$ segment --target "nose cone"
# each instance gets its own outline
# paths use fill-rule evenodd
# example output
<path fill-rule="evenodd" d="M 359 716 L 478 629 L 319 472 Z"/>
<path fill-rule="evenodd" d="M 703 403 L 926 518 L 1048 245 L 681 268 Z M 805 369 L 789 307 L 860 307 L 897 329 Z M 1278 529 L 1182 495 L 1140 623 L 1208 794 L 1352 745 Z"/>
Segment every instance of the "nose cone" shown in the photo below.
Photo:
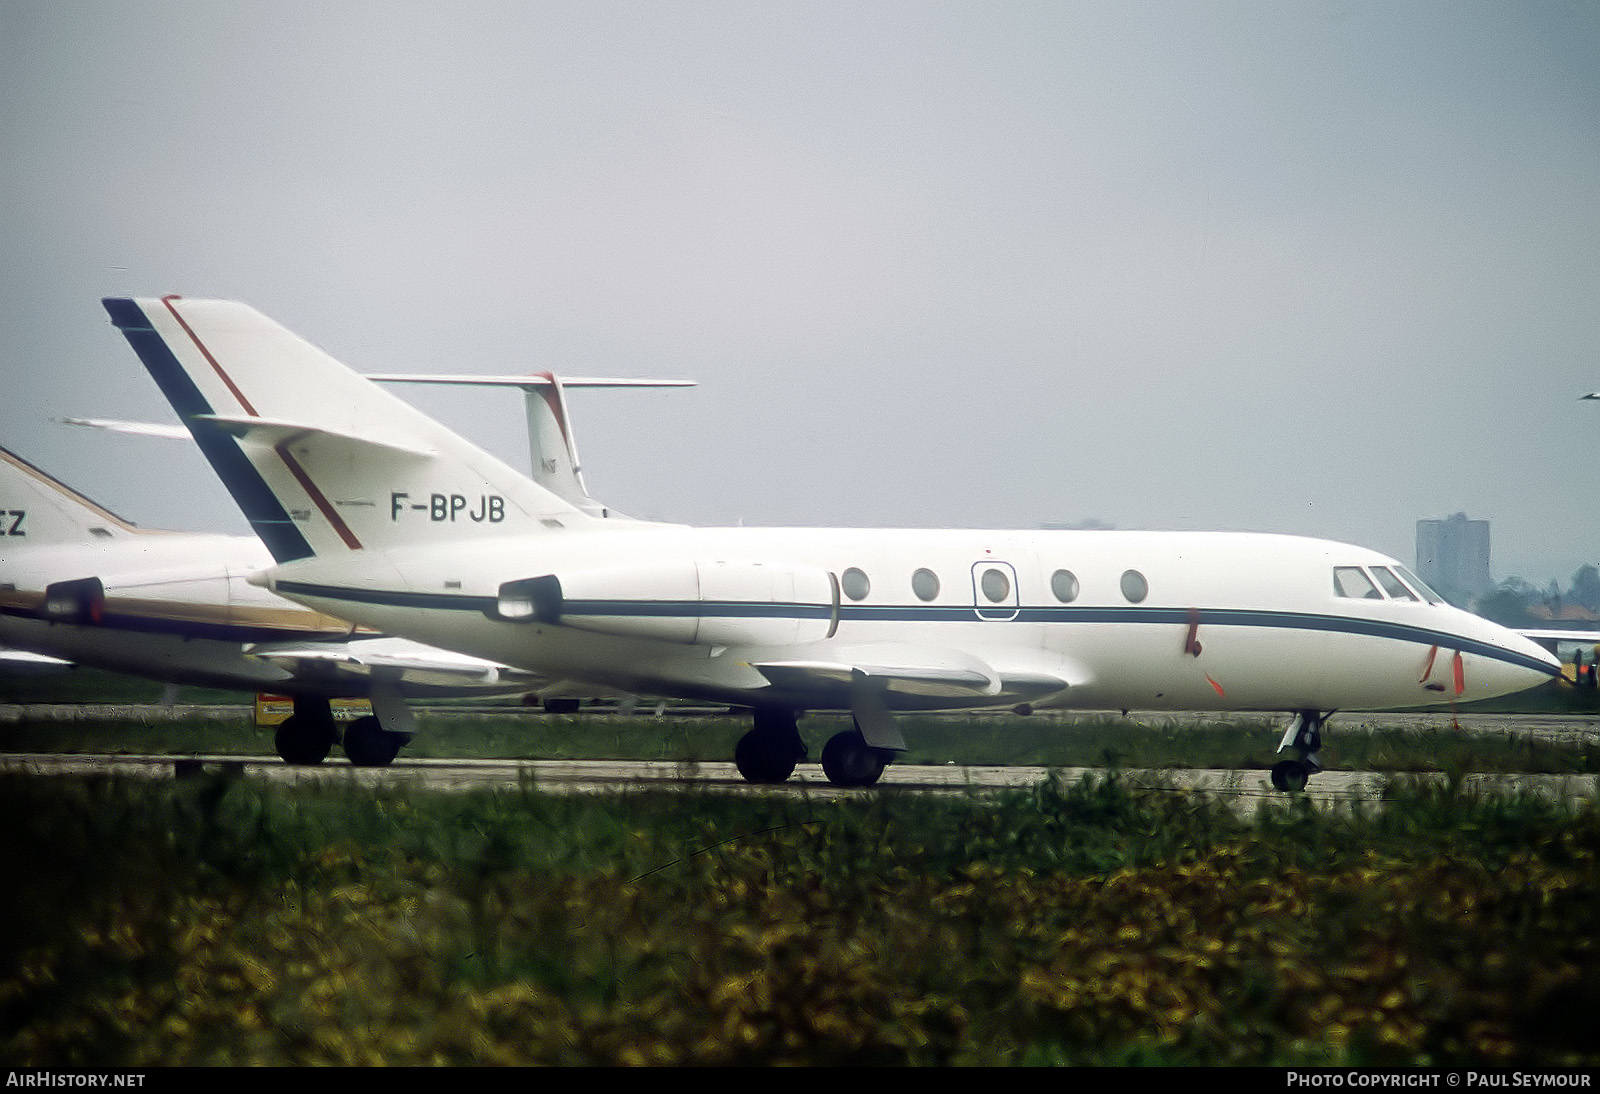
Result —
<path fill-rule="evenodd" d="M 1471 636 L 1482 644 L 1468 654 L 1468 667 L 1465 673 L 1463 698 L 1482 699 L 1510 694 L 1537 686 L 1561 675 L 1561 663 L 1550 653 L 1529 639 L 1505 628 L 1474 616 Z"/>

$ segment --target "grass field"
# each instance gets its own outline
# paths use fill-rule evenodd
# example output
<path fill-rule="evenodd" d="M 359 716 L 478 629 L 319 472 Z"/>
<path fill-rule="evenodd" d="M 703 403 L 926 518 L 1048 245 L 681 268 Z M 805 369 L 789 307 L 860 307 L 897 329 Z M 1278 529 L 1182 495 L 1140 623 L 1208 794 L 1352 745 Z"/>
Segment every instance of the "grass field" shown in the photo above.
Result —
<path fill-rule="evenodd" d="M 522 790 L 444 794 L 353 787 L 285 786 L 226 776 L 182 782 L 44 779 L 0 776 L 7 898 L 0 906 L 0 1054 L 17 1066 L 144 1067 L 161 1064 L 676 1063 L 723 1064 L 1594 1064 L 1599 1062 L 1600 815 L 1588 806 L 1398 783 L 1382 812 L 1331 812 L 1288 801 L 1246 821 L 1202 797 L 1132 790 L 1113 777 L 979 797 L 865 795 L 826 800 L 696 793 L 562 796 Z"/>
<path fill-rule="evenodd" d="M 228 773 L 176 781 L 1 776 L 0 1055 L 18 1067 L 141 1067 L 169 1064 L 1177 1064 L 1600 1065 L 1600 815 L 1593 804 L 1468 791 L 1460 781 L 1392 782 L 1383 805 L 1326 809 L 1286 797 L 1245 818 L 1202 796 L 1131 788 L 1115 769 L 1270 764 L 1282 719 L 1179 720 L 1097 715 L 1067 719 L 972 716 L 907 719 L 912 761 L 1106 767 L 1100 778 L 980 795 L 858 794 L 843 798 L 644 792 L 567 796 L 520 789 L 445 793 L 315 783 L 290 787 Z M 726 759 L 746 722 L 738 717 L 496 716 L 429 714 L 411 754 Z M 1333 732 L 1326 755 L 1332 765 L 1390 771 L 1600 771 L 1594 745 L 1454 732 L 1445 718 L 1437 730 Z M 0 723 L 0 750 L 271 753 L 270 733 L 242 719 Z M 841 720 L 809 717 L 802 725 L 814 751 Z"/>

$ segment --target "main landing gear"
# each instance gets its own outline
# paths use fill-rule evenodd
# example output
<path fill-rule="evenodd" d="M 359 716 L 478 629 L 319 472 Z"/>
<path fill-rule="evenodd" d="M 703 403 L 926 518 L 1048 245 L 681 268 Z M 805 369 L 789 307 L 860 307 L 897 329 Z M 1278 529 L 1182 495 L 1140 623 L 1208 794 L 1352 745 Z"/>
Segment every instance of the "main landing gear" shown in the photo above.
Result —
<path fill-rule="evenodd" d="M 275 744 L 278 754 L 286 763 L 294 765 L 316 765 L 325 760 L 339 736 L 328 699 L 319 697 L 302 696 L 293 698 L 294 713 L 278 725 L 275 734 Z"/>
<path fill-rule="evenodd" d="M 783 708 L 757 707 L 754 711 L 754 726 L 738 742 L 735 749 L 735 764 L 742 777 L 748 782 L 760 784 L 777 784 L 788 779 L 799 761 L 806 757 L 806 747 L 798 732 L 795 712 Z"/>
<path fill-rule="evenodd" d="M 286 763 L 296 765 L 322 764 L 341 737 L 327 697 L 301 696 L 293 699 L 294 713 L 276 728 L 275 745 L 279 755 Z M 387 730 L 378 716 L 368 715 L 353 721 L 345 730 L 342 737 L 344 751 L 351 764 L 360 767 L 382 767 L 392 763 L 401 747 L 410 740 L 411 733 Z"/>
<path fill-rule="evenodd" d="M 401 747 L 410 740 L 410 734 L 386 731 L 377 716 L 367 715 L 353 721 L 345 730 L 343 737 L 343 749 L 352 765 L 360 767 L 377 767 L 388 766 L 396 757 Z"/>
<path fill-rule="evenodd" d="M 775 784 L 789 779 L 798 763 L 806 758 L 807 750 L 798 732 L 795 712 L 780 708 L 755 708 L 754 727 L 740 739 L 735 749 L 735 764 L 741 775 L 748 783 Z M 825 745 L 820 759 L 824 773 L 833 785 L 843 787 L 864 787 L 876 784 L 894 754 L 892 750 L 875 748 L 868 744 L 860 730 L 856 728 L 836 734 Z"/>
<path fill-rule="evenodd" d="M 1303 710 L 1296 713 L 1279 746 L 1279 753 L 1292 746 L 1296 751 L 1297 759 L 1280 761 L 1271 770 L 1271 782 L 1276 789 L 1291 793 L 1303 791 L 1309 778 L 1322 770 L 1319 755 L 1322 744 L 1321 731 L 1329 715 L 1313 710 Z"/>
<path fill-rule="evenodd" d="M 868 745 L 859 729 L 836 733 L 824 747 L 821 760 L 824 772 L 832 784 L 843 787 L 864 787 L 876 784 L 894 754 L 888 750 L 874 748 Z"/>

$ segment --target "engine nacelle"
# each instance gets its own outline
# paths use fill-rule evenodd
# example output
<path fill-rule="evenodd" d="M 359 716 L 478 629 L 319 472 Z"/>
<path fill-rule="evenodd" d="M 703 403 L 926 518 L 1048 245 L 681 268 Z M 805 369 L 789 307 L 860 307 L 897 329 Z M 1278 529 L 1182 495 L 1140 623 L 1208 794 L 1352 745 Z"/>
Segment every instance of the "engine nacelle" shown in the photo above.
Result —
<path fill-rule="evenodd" d="M 54 582 L 46 587 L 42 614 L 53 621 L 84 625 L 99 624 L 104 619 L 105 591 L 101 580 L 96 577 Z"/>
<path fill-rule="evenodd" d="M 569 571 L 505 583 L 500 587 L 493 616 L 502 620 L 566 626 L 616 635 L 689 644 L 724 645 L 793 645 L 827 638 L 837 626 L 838 586 L 832 574 L 819 568 L 764 562 L 680 560 Z"/>

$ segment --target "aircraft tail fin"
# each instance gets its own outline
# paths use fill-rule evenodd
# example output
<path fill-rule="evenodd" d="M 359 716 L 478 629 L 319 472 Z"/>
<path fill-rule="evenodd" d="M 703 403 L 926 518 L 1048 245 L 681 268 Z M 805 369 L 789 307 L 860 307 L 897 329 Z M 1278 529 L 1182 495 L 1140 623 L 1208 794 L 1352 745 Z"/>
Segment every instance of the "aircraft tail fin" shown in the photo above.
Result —
<path fill-rule="evenodd" d="M 103 303 L 277 562 L 371 548 L 450 542 L 578 526 L 593 519 L 587 513 L 468 442 L 249 306 L 231 301 L 191 300 L 171 296 L 158 299 L 107 298 Z"/>
<path fill-rule="evenodd" d="M 31 545 L 61 545 L 97 542 L 139 534 L 140 529 L 8 450 L 0 447 L 0 544 L 15 548 Z M 6 554 L 4 546 L 0 546 L 0 555 Z"/>
<path fill-rule="evenodd" d="M 694 381 L 557 376 L 549 371 L 519 376 L 452 374 L 365 374 L 367 378 L 378 382 L 462 386 L 514 387 L 524 392 L 531 470 L 535 481 L 591 516 L 617 518 L 620 514 L 592 497 L 584 478 L 566 400 L 566 390 L 578 388 L 637 388 L 694 386 Z"/>

